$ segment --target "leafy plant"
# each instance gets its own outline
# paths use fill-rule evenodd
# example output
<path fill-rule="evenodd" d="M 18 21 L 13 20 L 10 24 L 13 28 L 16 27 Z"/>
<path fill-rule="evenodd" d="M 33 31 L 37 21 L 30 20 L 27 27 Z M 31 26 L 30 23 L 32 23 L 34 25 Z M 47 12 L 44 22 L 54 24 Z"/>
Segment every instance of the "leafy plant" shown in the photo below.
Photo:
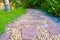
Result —
<path fill-rule="evenodd" d="M 12 0 L 9 2 L 12 2 L 11 6 L 13 6 L 15 8 L 20 8 L 20 0 Z"/>
<path fill-rule="evenodd" d="M 40 9 L 44 11 L 49 12 L 47 13 L 53 16 L 55 16 L 59 18 L 60 16 L 60 1 L 58 0 L 21 0 L 21 6 L 24 8 L 35 8 Z"/>

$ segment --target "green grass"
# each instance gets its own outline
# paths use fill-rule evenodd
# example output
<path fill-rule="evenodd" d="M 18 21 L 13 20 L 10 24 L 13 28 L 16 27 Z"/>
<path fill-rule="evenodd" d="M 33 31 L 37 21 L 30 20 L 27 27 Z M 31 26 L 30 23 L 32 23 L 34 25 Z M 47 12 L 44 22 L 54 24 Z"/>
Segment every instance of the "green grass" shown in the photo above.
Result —
<path fill-rule="evenodd" d="M 3 11 L 5 10 L 0 10 L 0 33 L 1 35 L 4 31 L 7 24 L 9 23 L 14 19 L 20 16 L 21 16 L 21 15 L 26 13 L 26 9 L 13 9 L 15 10 L 11 10 L 10 12 Z"/>

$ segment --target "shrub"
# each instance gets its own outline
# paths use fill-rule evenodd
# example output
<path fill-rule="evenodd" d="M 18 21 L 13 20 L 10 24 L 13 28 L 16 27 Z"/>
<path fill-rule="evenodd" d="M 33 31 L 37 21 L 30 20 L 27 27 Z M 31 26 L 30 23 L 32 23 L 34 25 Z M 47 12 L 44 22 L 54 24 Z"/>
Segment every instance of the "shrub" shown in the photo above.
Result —
<path fill-rule="evenodd" d="M 38 10 L 38 8 L 49 13 L 51 15 L 58 17 L 60 17 L 60 1 L 58 0 L 21 0 L 21 4 L 20 5 L 24 8 L 37 8 Z"/>
<path fill-rule="evenodd" d="M 17 8 L 20 8 L 20 0 L 10 0 L 10 4 L 12 9 L 15 8 L 13 9 Z"/>

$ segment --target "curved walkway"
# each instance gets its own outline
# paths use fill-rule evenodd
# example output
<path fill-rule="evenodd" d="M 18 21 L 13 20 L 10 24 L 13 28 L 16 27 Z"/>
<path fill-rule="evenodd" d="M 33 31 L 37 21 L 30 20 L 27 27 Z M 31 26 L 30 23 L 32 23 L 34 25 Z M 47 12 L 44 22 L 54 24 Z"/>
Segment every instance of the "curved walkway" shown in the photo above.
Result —
<path fill-rule="evenodd" d="M 60 40 L 60 35 L 59 37 L 60 33 L 60 28 L 59 30 L 60 26 L 60 25 L 57 24 L 52 20 L 46 16 L 45 17 L 44 12 L 31 9 L 27 9 L 27 14 L 25 14 L 18 18 L 13 21 L 12 23 L 8 24 L 6 28 L 6 32 L 5 33 L 1 35 L 0 40 L 36 40 L 36 39 L 43 40 L 54 40 L 52 39 L 56 40 Z M 3 39 L 3 38 L 4 38 L 5 39 Z"/>

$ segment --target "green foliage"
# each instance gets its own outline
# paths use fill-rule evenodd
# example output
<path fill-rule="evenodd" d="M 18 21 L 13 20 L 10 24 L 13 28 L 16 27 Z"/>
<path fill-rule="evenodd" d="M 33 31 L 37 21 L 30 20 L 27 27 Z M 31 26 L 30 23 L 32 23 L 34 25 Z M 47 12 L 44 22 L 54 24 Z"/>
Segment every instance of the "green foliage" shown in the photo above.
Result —
<path fill-rule="evenodd" d="M 13 4 L 14 6 L 15 4 L 15 8 L 20 8 L 20 0 L 12 0 Z"/>
<path fill-rule="evenodd" d="M 13 9 L 15 10 L 11 10 L 10 12 L 3 11 L 5 10 L 0 10 L 0 34 L 4 32 L 5 28 L 5 26 L 9 23 L 14 19 L 20 16 L 25 13 L 26 13 L 26 10 L 24 9 Z"/>
<path fill-rule="evenodd" d="M 47 12 L 51 15 L 55 16 L 60 17 L 60 1 L 58 0 L 21 0 L 21 6 L 25 8 L 35 8 L 40 9 Z"/>
<path fill-rule="evenodd" d="M 40 7 L 40 4 L 45 0 L 41 1 L 43 0 L 21 0 L 22 7 L 31 8 L 35 8 Z"/>

